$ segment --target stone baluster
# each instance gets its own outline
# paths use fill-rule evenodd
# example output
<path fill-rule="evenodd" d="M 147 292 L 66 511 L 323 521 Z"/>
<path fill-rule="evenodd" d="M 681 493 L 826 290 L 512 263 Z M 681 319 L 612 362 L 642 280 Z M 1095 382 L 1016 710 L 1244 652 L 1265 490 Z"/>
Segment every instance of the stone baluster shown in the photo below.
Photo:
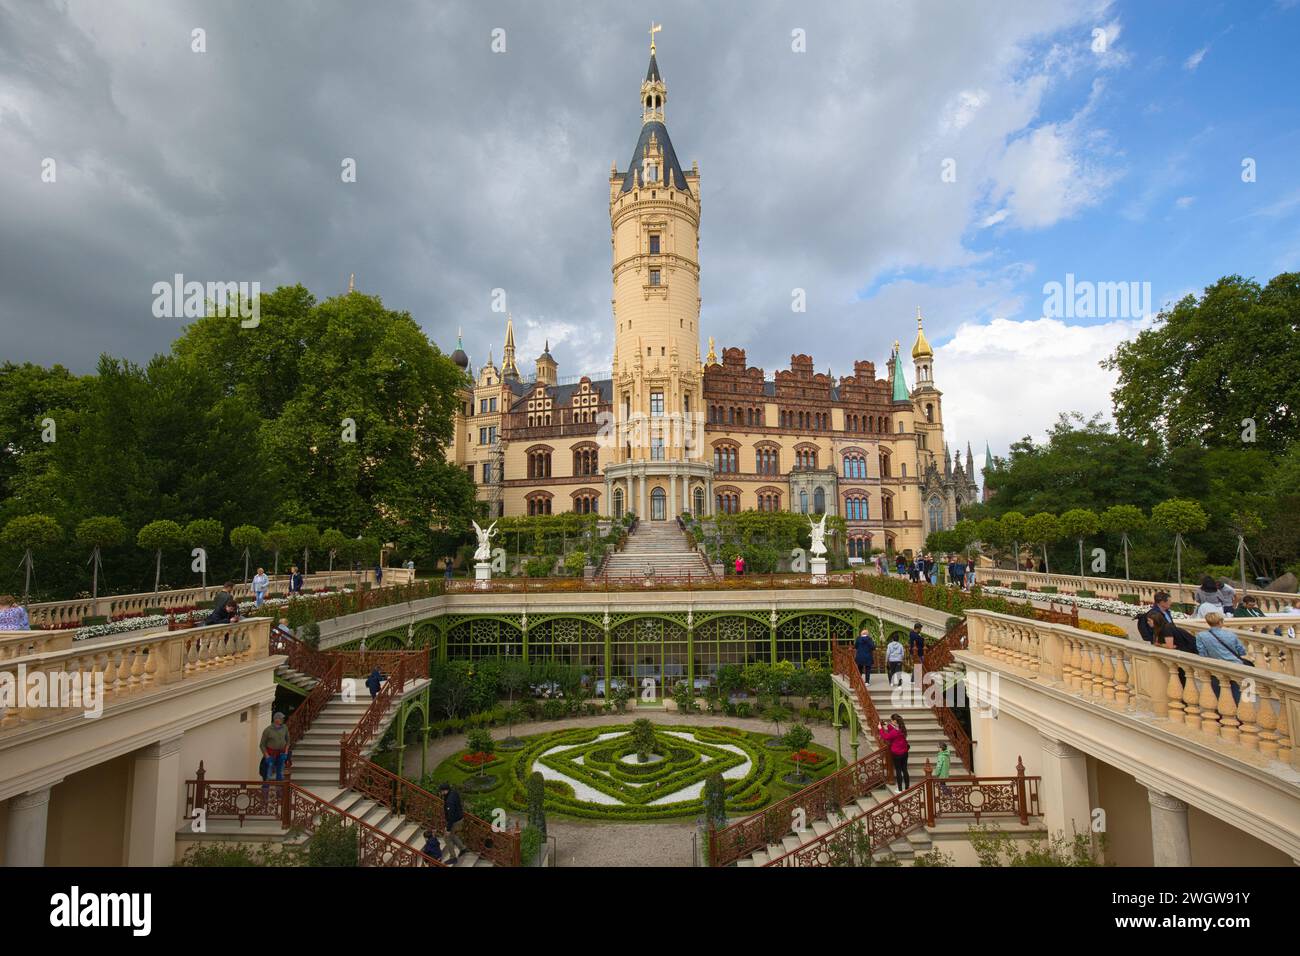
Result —
<path fill-rule="evenodd" d="M 1071 676 L 1070 685 L 1073 690 L 1082 691 L 1087 662 L 1082 640 L 1076 637 L 1073 642 L 1071 661 Z"/>
<path fill-rule="evenodd" d="M 1279 704 L 1283 706 L 1276 712 L 1274 708 L 1272 688 L 1256 682 L 1255 687 L 1258 697 L 1259 752 L 1268 759 L 1278 758 L 1280 735 L 1278 731 L 1278 713 L 1284 711 L 1285 700 L 1278 699 Z"/>
<path fill-rule="evenodd" d="M 187 678 L 193 675 L 197 670 L 199 666 L 198 647 L 198 635 L 193 635 L 186 640 L 185 647 L 185 655 L 183 671 L 183 678 Z"/>
<path fill-rule="evenodd" d="M 128 688 L 128 692 L 135 692 L 141 688 L 143 680 L 143 658 L 142 649 L 139 645 L 129 648 L 131 659 L 130 674 Z"/>
<path fill-rule="evenodd" d="M 1167 715 L 1170 720 L 1179 723 L 1185 723 L 1184 714 L 1184 705 L 1182 699 L 1184 688 L 1183 684 L 1180 680 L 1177 665 L 1172 661 L 1164 663 L 1168 674 L 1166 687 L 1167 705 Z"/>
<path fill-rule="evenodd" d="M 1258 724 L 1260 705 L 1258 701 L 1258 695 L 1254 687 L 1243 687 L 1241 701 L 1236 708 L 1236 717 L 1238 724 L 1238 744 L 1248 751 L 1258 751 L 1260 742 L 1259 738 L 1260 728 Z M 1267 699 L 1262 706 L 1268 707 Z"/>
<path fill-rule="evenodd" d="M 151 687 L 158 682 L 158 651 L 162 644 L 154 644 L 143 648 L 145 660 L 142 677 L 142 682 L 145 687 Z"/>
<path fill-rule="evenodd" d="M 1129 710 L 1132 699 L 1128 668 L 1125 662 L 1125 654 L 1121 651 L 1116 651 L 1114 674 L 1114 699 L 1125 711 Z"/>
<path fill-rule="evenodd" d="M 1217 703 L 1219 715 L 1219 735 L 1225 741 L 1235 744 L 1239 742 L 1240 736 L 1240 722 L 1237 717 L 1238 708 L 1231 692 L 1231 683 L 1225 679 L 1221 679 L 1219 697 Z"/>
<path fill-rule="evenodd" d="M 1200 730 L 1213 736 L 1217 736 L 1220 716 L 1218 710 L 1218 701 L 1210 682 L 1211 675 L 1216 677 L 1209 670 L 1202 672 L 1204 677 L 1199 686 L 1200 724 Z M 1220 690 L 1227 681 L 1220 681 Z"/>
<path fill-rule="evenodd" d="M 1294 765 L 1296 761 L 1296 755 L 1293 749 L 1293 740 L 1286 698 L 1277 693 L 1279 707 L 1277 723 L 1278 741 L 1278 758 L 1289 765 Z"/>
<path fill-rule="evenodd" d="M 1182 692 L 1184 721 L 1188 727 L 1200 728 L 1200 696 L 1197 686 L 1197 681 L 1204 679 L 1203 672 L 1195 671 L 1191 666 L 1185 666 L 1184 671 L 1186 678 Z"/>
<path fill-rule="evenodd" d="M 1112 663 L 1112 649 L 1107 645 L 1099 642 L 1094 645 L 1101 656 L 1101 666 L 1094 683 L 1094 689 L 1095 695 L 1108 702 L 1113 702 L 1115 698 L 1114 681 L 1114 669 Z"/>

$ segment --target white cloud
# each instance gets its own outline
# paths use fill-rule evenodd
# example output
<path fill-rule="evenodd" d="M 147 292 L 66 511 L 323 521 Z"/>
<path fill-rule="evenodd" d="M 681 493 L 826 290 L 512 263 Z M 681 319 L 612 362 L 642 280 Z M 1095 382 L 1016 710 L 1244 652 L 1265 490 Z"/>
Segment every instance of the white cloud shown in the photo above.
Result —
<path fill-rule="evenodd" d="M 1175 201 L 1175 205 L 1179 210 L 1189 208 L 1195 201 L 1195 196 L 1180 196 Z"/>
<path fill-rule="evenodd" d="M 1144 320 L 1120 320 L 1086 327 L 1048 318 L 1019 321 L 1000 318 L 984 324 L 964 323 L 951 340 L 935 350 L 935 382 L 948 398 L 944 406 L 945 431 L 950 442 L 982 449 L 986 440 L 995 455 L 1004 455 L 1010 443 L 1028 435 L 1040 442 L 1061 411 L 1077 411 L 1089 417 L 1098 412 L 1111 419 L 1110 395 L 1116 376 L 1098 365 L 1123 341 L 1131 338 L 1148 323 Z"/>
<path fill-rule="evenodd" d="M 1193 53 L 1185 60 L 1183 65 L 1185 70 L 1192 71 L 1196 70 L 1208 52 L 1210 45 L 1206 45 Z"/>

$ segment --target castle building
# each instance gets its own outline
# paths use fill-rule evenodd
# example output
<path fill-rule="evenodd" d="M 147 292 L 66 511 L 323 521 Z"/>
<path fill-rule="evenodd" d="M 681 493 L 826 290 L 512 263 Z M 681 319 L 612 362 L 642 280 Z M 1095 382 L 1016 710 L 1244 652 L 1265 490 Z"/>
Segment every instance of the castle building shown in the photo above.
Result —
<path fill-rule="evenodd" d="M 933 355 L 918 308 L 912 373 L 915 386 L 909 388 L 898 341 L 894 345 L 882 379 L 871 361 L 855 361 L 851 376 L 817 372 L 810 355 L 796 355 L 770 379 L 735 346 L 700 357 L 700 171 L 682 168 L 665 124 L 667 93 L 652 41 L 648 68 L 640 90 L 642 126 L 627 167 L 612 166 L 609 180 L 614 348 L 609 377 L 561 379 L 548 343 L 528 377 L 517 368 L 512 317 L 507 317 L 501 368 L 488 359 L 464 390 L 456 424 L 455 461 L 472 476 L 491 517 L 572 512 L 669 520 L 684 511 L 702 515 L 751 509 L 841 515 L 847 520 L 849 557 L 866 557 L 872 548 L 918 553 L 930 532 L 952 527 L 965 505 L 980 500 L 968 443 L 966 464 L 948 454 Z M 469 361 L 459 344 L 453 359 L 470 374 Z"/>

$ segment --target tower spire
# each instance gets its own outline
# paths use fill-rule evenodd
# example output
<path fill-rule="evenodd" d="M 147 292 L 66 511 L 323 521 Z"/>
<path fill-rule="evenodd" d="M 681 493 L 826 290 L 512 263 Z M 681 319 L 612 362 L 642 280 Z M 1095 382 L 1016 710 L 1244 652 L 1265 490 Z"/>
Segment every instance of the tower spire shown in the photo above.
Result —
<path fill-rule="evenodd" d="M 517 379 L 519 375 L 515 357 L 515 346 L 511 312 L 508 312 L 507 325 L 503 353 L 502 377 L 512 377 Z"/>

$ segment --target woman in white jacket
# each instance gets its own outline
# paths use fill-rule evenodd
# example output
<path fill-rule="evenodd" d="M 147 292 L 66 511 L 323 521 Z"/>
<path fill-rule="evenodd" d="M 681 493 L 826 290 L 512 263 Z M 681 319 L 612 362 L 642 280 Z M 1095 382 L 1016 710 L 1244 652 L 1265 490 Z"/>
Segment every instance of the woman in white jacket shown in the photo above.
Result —
<path fill-rule="evenodd" d="M 269 578 L 265 573 L 263 568 L 259 567 L 252 581 L 252 586 L 255 596 L 255 606 L 260 607 L 263 603 L 267 591 L 269 586 Z"/>

